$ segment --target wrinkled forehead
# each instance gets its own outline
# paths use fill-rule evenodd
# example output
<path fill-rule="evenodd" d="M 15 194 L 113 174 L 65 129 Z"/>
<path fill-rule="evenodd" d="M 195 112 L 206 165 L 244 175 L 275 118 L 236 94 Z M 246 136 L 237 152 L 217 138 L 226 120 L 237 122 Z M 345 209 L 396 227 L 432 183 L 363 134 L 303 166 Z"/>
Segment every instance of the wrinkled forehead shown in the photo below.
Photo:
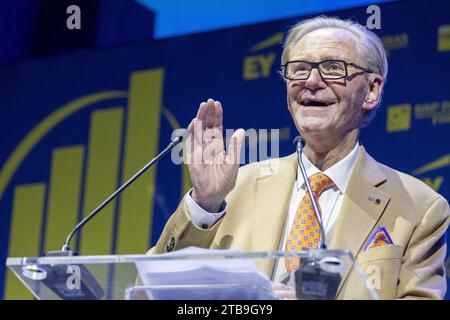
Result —
<path fill-rule="evenodd" d="M 303 36 L 292 48 L 289 55 L 289 60 L 304 60 L 316 62 L 331 59 L 338 59 L 350 62 L 356 63 L 360 62 L 357 48 L 358 40 L 357 36 L 349 31 L 343 29 L 327 28 L 315 30 Z"/>

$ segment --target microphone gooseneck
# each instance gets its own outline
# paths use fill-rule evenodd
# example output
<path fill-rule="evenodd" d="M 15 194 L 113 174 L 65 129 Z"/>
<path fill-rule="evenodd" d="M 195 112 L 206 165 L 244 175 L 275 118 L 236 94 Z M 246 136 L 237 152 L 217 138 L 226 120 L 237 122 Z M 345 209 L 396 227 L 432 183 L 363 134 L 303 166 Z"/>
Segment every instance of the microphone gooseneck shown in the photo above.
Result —
<path fill-rule="evenodd" d="M 172 149 L 177 145 L 182 142 L 185 137 L 184 135 L 177 135 L 168 145 L 168 146 L 149 162 L 127 181 L 122 185 L 88 215 L 77 224 L 67 237 L 65 242 L 61 249 L 60 253 L 71 253 L 69 245 L 70 241 L 75 234 L 89 221 L 101 210 L 115 198 L 125 189 L 144 173 L 148 169 Z"/>
<path fill-rule="evenodd" d="M 318 205 L 312 191 L 306 171 L 304 164 L 302 160 L 302 153 L 305 142 L 304 138 L 299 135 L 294 138 L 293 142 L 296 147 L 298 158 L 298 162 L 300 170 L 304 179 L 307 191 L 311 199 L 313 206 L 315 214 L 319 223 L 321 236 L 320 240 L 317 247 L 319 249 L 326 249 L 325 234 L 322 217 L 318 208 Z"/>

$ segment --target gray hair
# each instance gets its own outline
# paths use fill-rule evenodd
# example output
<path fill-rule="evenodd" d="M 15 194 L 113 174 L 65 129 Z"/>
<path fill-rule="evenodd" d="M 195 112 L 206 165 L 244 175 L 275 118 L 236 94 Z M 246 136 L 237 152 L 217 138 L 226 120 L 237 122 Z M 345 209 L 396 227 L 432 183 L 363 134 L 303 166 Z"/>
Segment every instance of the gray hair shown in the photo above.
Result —
<path fill-rule="evenodd" d="M 327 28 L 342 29 L 350 32 L 356 36 L 359 41 L 357 46 L 358 50 L 358 54 L 361 60 L 362 66 L 382 76 L 385 83 L 387 79 L 388 69 L 388 63 L 384 47 L 380 38 L 373 32 L 369 30 L 364 26 L 356 22 L 333 17 L 321 16 L 304 20 L 292 27 L 288 33 L 283 46 L 281 61 L 282 66 L 288 61 L 291 50 L 302 37 L 311 32 L 320 29 Z M 361 127 L 368 125 L 373 118 L 381 103 L 381 98 L 380 103 L 375 108 L 364 115 Z"/>

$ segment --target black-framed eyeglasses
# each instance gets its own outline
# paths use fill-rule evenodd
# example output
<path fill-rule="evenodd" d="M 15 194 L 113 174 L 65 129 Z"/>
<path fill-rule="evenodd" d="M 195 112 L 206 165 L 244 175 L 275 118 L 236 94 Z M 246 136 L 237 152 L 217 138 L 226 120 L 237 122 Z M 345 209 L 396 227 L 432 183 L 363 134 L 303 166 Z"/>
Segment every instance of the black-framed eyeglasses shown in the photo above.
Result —
<path fill-rule="evenodd" d="M 312 69 L 317 68 L 323 80 L 335 80 L 345 78 L 348 76 L 348 65 L 368 73 L 373 73 L 373 72 L 365 68 L 353 63 L 348 63 L 342 60 L 326 60 L 319 62 L 312 62 L 301 60 L 296 60 L 294 61 L 289 61 L 285 64 L 280 67 L 282 67 L 283 75 L 286 79 L 293 80 L 307 80 L 309 77 Z"/>

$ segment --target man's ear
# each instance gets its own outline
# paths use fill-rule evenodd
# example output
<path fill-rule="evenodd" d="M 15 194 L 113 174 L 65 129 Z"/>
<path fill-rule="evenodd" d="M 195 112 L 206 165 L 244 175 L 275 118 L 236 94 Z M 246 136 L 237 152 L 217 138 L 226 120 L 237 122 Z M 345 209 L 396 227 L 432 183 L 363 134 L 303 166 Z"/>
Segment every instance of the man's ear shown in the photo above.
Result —
<path fill-rule="evenodd" d="M 368 86 L 369 84 L 368 92 L 362 106 L 363 109 L 369 111 L 375 108 L 379 103 L 381 99 L 381 95 L 383 90 L 384 85 L 384 81 L 381 75 L 375 74 L 374 73 L 369 75 L 369 81 Z"/>

